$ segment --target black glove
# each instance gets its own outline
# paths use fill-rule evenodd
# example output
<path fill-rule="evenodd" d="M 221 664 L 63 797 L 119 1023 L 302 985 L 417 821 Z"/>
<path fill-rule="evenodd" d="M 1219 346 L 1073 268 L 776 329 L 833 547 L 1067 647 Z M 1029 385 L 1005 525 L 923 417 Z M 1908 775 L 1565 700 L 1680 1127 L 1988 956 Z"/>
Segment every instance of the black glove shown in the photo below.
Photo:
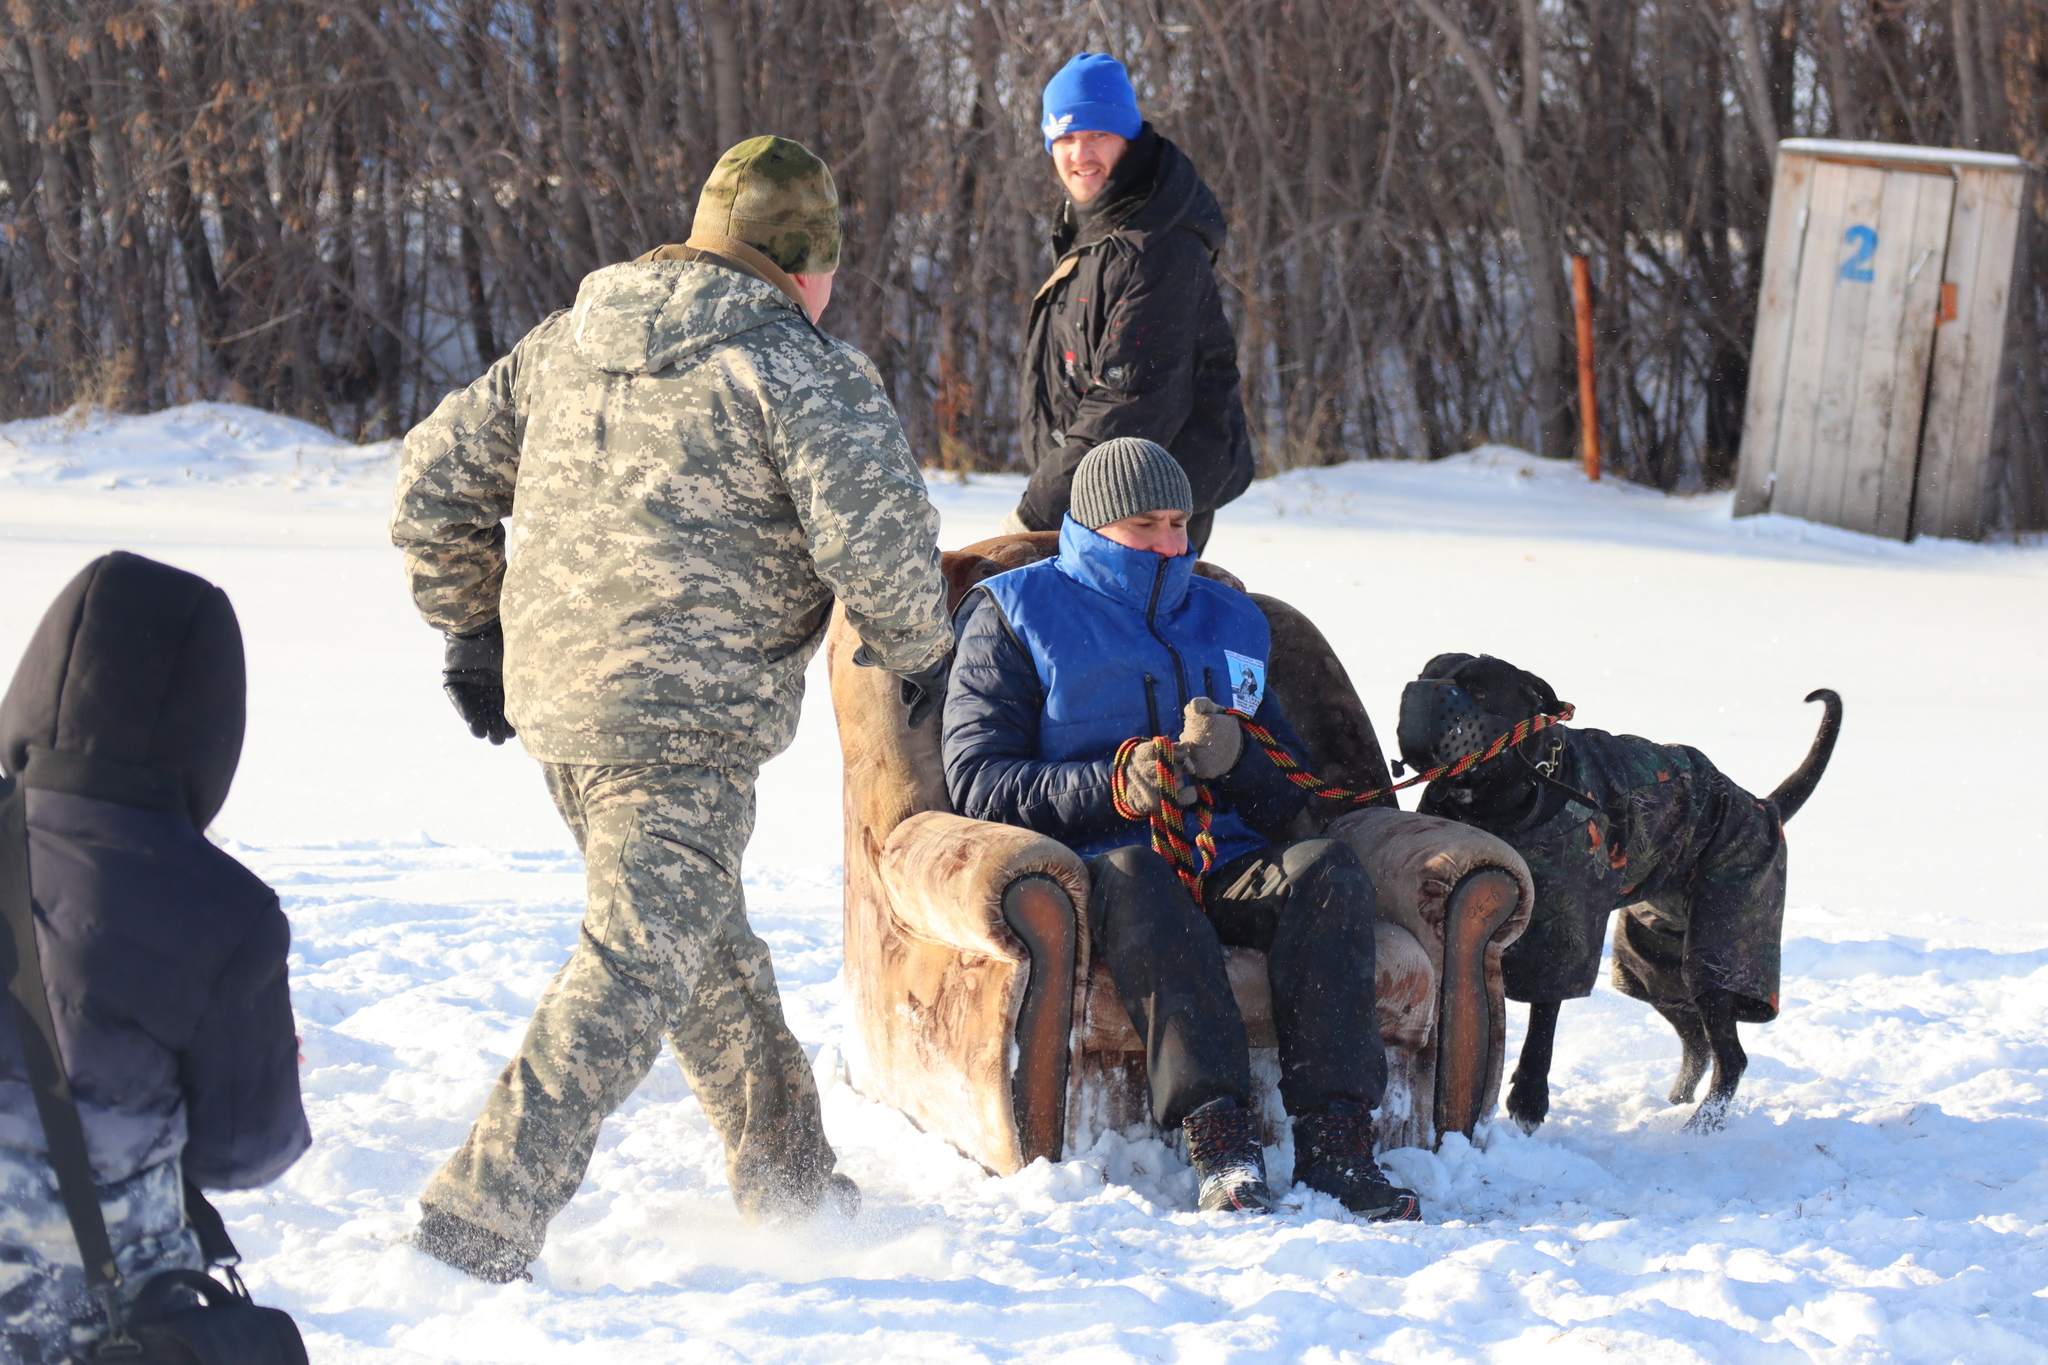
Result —
<path fill-rule="evenodd" d="M 447 636 L 443 677 L 444 689 L 472 734 L 499 746 L 517 733 L 505 716 L 505 696 L 503 682 L 503 636 L 501 623 L 495 621 L 484 630 L 468 635 Z"/>
<path fill-rule="evenodd" d="M 938 662 L 915 674 L 900 674 L 900 697 L 908 709 L 907 727 L 914 730 L 943 705 L 948 680 L 950 659 L 943 656 Z"/>
<path fill-rule="evenodd" d="M 908 709 L 907 728 L 916 729 L 943 704 L 951 657 L 943 656 L 927 669 L 913 674 L 898 674 L 900 700 Z M 852 661 L 860 667 L 879 667 L 881 662 L 864 642 L 853 654 Z"/>

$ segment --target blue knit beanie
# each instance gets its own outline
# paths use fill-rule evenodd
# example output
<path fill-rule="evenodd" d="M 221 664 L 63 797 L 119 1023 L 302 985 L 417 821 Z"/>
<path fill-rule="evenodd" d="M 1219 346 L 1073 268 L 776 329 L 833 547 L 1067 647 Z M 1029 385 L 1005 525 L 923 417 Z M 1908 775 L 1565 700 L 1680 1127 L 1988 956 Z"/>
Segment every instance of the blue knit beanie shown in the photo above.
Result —
<path fill-rule="evenodd" d="M 1129 140 L 1137 137 L 1144 125 L 1135 94 L 1123 63 L 1108 54 L 1083 53 L 1076 56 L 1048 81 L 1042 96 L 1043 122 L 1041 128 L 1049 154 L 1054 140 L 1069 133 L 1084 131 L 1107 132 Z"/>

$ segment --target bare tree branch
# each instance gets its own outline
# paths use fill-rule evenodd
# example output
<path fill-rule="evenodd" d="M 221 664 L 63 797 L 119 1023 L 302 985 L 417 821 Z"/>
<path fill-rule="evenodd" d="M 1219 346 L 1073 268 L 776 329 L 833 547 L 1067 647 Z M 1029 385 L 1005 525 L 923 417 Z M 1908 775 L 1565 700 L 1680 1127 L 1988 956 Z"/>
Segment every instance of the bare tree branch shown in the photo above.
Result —
<path fill-rule="evenodd" d="M 1770 95 L 1770 82 L 1766 73 L 1762 42 L 1751 0 L 1726 0 L 1726 7 L 1733 21 L 1736 33 L 1743 107 L 1761 149 L 1766 157 L 1774 156 L 1780 139 Z"/>

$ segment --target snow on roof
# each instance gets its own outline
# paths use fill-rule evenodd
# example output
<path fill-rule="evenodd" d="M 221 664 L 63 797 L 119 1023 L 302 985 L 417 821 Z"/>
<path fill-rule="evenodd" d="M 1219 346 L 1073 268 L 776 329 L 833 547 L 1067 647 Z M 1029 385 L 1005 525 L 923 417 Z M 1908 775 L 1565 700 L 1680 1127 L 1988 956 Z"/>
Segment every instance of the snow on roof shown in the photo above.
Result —
<path fill-rule="evenodd" d="M 1849 159 L 1917 164 L 1932 164 L 2026 171 L 2035 169 L 2032 163 L 2016 156 L 1970 150 L 1934 148 L 1903 144 L 1805 138 L 1782 139 L 1778 145 L 1780 152 L 1836 159 Z"/>

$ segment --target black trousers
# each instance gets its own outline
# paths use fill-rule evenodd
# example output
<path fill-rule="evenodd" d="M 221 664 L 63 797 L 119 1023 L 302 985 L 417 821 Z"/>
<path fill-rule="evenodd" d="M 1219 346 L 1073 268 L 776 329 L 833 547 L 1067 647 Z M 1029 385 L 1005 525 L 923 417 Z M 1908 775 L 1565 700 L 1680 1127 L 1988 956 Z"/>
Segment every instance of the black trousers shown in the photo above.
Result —
<path fill-rule="evenodd" d="M 1280 1093 L 1289 1114 L 1302 1115 L 1343 1099 L 1376 1109 L 1385 1090 L 1386 1060 L 1377 1022 L 1375 984 L 1376 893 L 1350 847 L 1336 840 L 1314 839 L 1270 846 L 1227 862 L 1203 878 L 1206 913 L 1194 903 L 1167 862 L 1146 846 L 1123 848 L 1087 861 L 1092 880 L 1089 919 L 1095 954 L 1107 967 L 1146 1051 L 1153 1115 L 1169 1131 L 1199 1105 L 1226 1095 L 1249 1107 L 1252 1101 L 1247 1036 L 1223 966 L 1223 946 L 1249 947 L 1267 953 L 1280 1061 Z"/>

